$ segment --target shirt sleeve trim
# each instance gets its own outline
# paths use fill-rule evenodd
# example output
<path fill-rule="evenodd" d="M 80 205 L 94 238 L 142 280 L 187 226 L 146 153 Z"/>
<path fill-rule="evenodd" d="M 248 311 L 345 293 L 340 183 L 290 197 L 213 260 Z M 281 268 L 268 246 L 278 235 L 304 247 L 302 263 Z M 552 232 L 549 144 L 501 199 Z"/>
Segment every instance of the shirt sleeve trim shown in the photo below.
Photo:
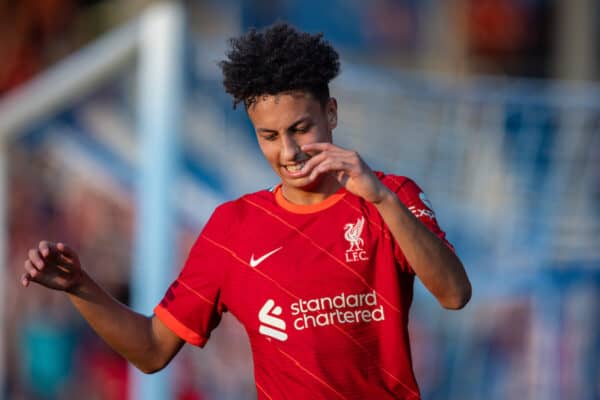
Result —
<path fill-rule="evenodd" d="M 166 308 L 159 304 L 154 308 L 154 312 L 157 317 L 170 329 L 181 338 L 187 342 L 191 344 L 196 346 L 203 347 L 207 341 L 207 338 L 203 337 L 186 326 L 173 316 Z"/>

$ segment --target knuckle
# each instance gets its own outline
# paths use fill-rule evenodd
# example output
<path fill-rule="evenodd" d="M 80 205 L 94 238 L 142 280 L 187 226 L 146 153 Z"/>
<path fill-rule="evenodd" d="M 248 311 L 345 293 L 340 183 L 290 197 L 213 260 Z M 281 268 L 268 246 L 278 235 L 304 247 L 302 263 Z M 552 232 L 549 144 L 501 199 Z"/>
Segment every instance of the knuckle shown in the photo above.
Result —
<path fill-rule="evenodd" d="M 24 265 L 24 269 L 28 271 L 29 272 L 30 272 L 36 269 L 35 268 L 33 264 L 30 260 L 27 260 Z"/>
<path fill-rule="evenodd" d="M 31 267 L 27 268 L 27 274 L 32 277 L 32 278 L 36 276 L 38 272 L 33 266 L 29 266 Z"/>

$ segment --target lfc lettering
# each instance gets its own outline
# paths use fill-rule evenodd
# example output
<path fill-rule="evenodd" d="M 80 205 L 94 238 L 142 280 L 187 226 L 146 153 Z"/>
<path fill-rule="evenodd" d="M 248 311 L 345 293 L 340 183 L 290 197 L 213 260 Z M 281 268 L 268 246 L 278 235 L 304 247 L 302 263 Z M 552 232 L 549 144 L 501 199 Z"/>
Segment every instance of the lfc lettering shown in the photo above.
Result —
<path fill-rule="evenodd" d="M 363 250 L 361 251 L 347 251 L 345 254 L 346 262 L 349 262 L 364 261 L 368 260 L 367 253 L 367 252 Z"/>

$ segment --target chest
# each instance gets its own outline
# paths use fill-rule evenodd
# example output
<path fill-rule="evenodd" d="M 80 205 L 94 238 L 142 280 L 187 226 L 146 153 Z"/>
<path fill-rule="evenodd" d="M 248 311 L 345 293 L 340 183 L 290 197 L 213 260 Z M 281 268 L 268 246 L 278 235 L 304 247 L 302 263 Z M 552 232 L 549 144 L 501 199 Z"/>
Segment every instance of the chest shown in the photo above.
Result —
<path fill-rule="evenodd" d="M 222 295 L 227 308 L 240 320 L 250 335 L 264 335 L 285 341 L 292 332 L 297 336 L 313 335 L 325 333 L 335 325 L 345 324 L 359 327 L 383 319 L 383 308 L 377 292 L 398 276 L 389 235 L 382 227 L 379 221 L 370 220 L 366 214 L 355 212 L 328 218 L 310 217 L 291 219 L 273 218 L 246 222 L 235 242 L 235 252 L 241 260 L 229 267 Z"/>

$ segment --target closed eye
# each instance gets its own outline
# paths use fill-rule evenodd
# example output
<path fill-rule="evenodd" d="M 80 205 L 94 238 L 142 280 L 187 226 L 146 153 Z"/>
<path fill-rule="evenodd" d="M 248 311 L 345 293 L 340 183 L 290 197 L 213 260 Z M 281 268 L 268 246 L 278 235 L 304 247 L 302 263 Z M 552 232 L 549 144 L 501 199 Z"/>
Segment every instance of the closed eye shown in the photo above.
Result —
<path fill-rule="evenodd" d="M 261 138 L 268 141 L 272 141 L 276 140 L 277 136 L 277 133 L 273 132 L 274 133 L 265 134 L 261 135 Z"/>
<path fill-rule="evenodd" d="M 312 125 L 308 125 L 304 126 L 305 125 L 301 126 L 294 127 L 290 130 L 293 132 L 296 132 L 305 133 L 309 131 L 311 129 Z"/>

